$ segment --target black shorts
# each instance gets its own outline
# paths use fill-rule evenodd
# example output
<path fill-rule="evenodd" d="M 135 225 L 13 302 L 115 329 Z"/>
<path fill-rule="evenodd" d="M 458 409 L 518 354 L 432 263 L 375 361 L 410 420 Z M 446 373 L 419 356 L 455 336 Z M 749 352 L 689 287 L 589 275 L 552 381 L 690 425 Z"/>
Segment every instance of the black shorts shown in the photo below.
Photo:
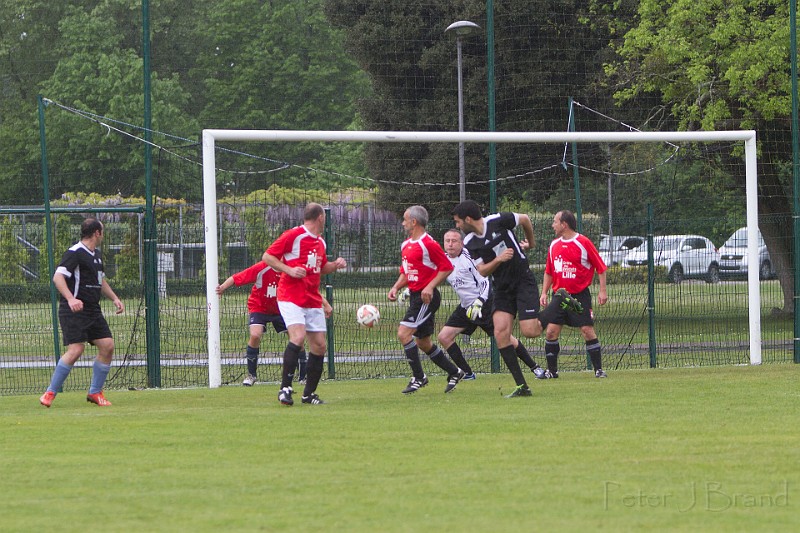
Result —
<path fill-rule="evenodd" d="M 525 320 L 538 318 L 539 314 L 539 289 L 535 278 L 532 272 L 528 269 L 527 274 L 524 273 L 513 291 L 507 291 L 495 290 L 494 297 L 494 311 L 503 311 L 519 317 L 519 320 Z"/>
<path fill-rule="evenodd" d="M 92 344 L 94 340 L 108 338 L 113 338 L 107 322 L 98 306 L 97 308 L 91 307 L 87 309 L 86 306 L 81 312 L 73 312 L 68 309 L 59 309 L 59 320 L 62 332 L 63 342 L 66 347 L 71 344 L 91 342 Z"/>
<path fill-rule="evenodd" d="M 256 312 L 254 313 L 250 313 L 249 318 L 249 326 L 260 325 L 266 333 L 266 325 L 270 322 L 277 333 L 282 333 L 288 330 L 281 315 L 274 315 Z"/>
<path fill-rule="evenodd" d="M 566 325 L 571 327 L 594 326 L 594 321 L 591 294 L 588 287 L 581 292 L 571 295 L 580 302 L 584 311 L 580 314 L 558 308 L 550 322 L 559 325 Z"/>
<path fill-rule="evenodd" d="M 413 335 L 416 338 L 425 338 L 431 336 L 434 331 L 435 314 L 440 306 L 441 300 L 441 296 L 438 289 L 434 289 L 432 298 L 430 304 L 424 304 L 421 297 L 421 292 L 410 291 L 409 307 L 400 323 L 402 325 L 416 330 Z"/>
<path fill-rule="evenodd" d="M 491 303 L 484 304 L 482 316 L 478 321 L 472 321 L 467 316 L 467 310 L 460 305 L 455 309 L 447 320 L 445 326 L 461 329 L 463 335 L 470 335 L 479 327 L 485 331 L 490 336 L 494 336 L 494 330 L 493 325 Z"/>

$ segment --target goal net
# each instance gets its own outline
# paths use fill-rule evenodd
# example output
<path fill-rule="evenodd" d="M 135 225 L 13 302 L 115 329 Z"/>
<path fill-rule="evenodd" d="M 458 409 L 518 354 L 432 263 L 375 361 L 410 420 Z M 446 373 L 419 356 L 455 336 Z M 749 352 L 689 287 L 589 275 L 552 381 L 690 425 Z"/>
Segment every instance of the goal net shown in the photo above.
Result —
<path fill-rule="evenodd" d="M 254 146 L 260 143 L 348 143 L 369 149 L 405 154 L 383 163 L 397 174 L 395 182 L 371 184 L 377 202 L 369 204 L 397 214 L 413 203 L 425 205 L 433 216 L 429 231 L 437 240 L 453 224 L 449 212 L 458 200 L 458 176 L 450 169 L 440 168 L 441 182 L 431 183 L 404 179 L 405 166 L 414 153 L 442 153 L 449 162 L 457 144 L 464 142 L 468 159 L 475 154 L 510 151 L 535 153 L 534 146 L 549 145 L 552 153 L 564 152 L 561 163 L 548 166 L 532 161 L 488 179 L 467 181 L 466 197 L 481 200 L 485 210 L 496 202 L 498 210 L 529 212 L 535 189 L 545 187 L 563 191 L 550 214 L 531 213 L 539 243 L 530 254 L 535 269 L 543 263 L 545 247 L 552 237 L 548 220 L 557 209 L 575 209 L 582 222 L 581 231 L 596 240 L 632 232 L 634 224 L 619 224 L 617 232 L 611 221 L 611 182 L 604 213 L 582 212 L 581 190 L 602 188 L 602 179 L 581 183 L 580 174 L 590 169 L 583 168 L 575 147 L 589 145 L 607 154 L 608 170 L 591 169 L 595 173 L 621 177 L 620 164 L 639 173 L 655 166 L 650 162 L 668 160 L 647 147 L 670 143 L 667 152 L 682 145 L 687 153 L 698 145 L 700 152 L 738 154 L 739 163 L 727 171 L 740 174 L 744 194 L 739 199 L 746 217 L 740 223 L 748 228 L 745 258 L 750 265 L 759 264 L 756 149 L 755 131 L 689 132 L 602 132 L 484 133 L 251 130 L 205 129 L 202 134 L 204 212 L 217 213 L 220 177 L 217 172 L 219 146 Z M 607 361 L 629 367 L 652 366 L 659 347 L 652 330 L 656 320 L 666 326 L 682 315 L 684 329 L 659 346 L 663 354 L 742 352 L 741 331 L 733 332 L 724 314 L 732 308 L 733 293 L 746 308 L 746 361 L 754 365 L 762 362 L 761 299 L 758 269 L 748 269 L 744 292 L 716 283 L 690 292 L 684 282 L 653 290 L 659 272 L 654 270 L 649 284 L 641 269 L 624 264 L 609 283 L 610 303 L 600 314 L 597 326 Z M 326 281 L 335 309 L 329 332 L 328 363 L 329 377 L 346 374 L 348 365 L 373 364 L 362 378 L 402 374 L 403 362 L 393 333 L 402 313 L 385 300 L 386 291 L 397 275 L 402 227 L 377 227 L 372 211 L 354 235 L 327 234 L 329 256 L 346 256 L 351 266 Z M 218 271 L 221 239 L 216 217 L 205 217 L 206 282 L 209 386 L 218 387 L 223 381 L 222 364 L 231 357 L 241 359 L 242 348 L 224 345 L 220 300 L 214 290 L 224 275 Z M 641 218 L 635 232 L 654 244 L 650 256 L 659 256 L 659 235 L 694 234 L 688 228 L 704 227 L 718 231 L 702 212 L 694 212 L 694 225 L 687 225 L 661 212 L 659 220 Z M 331 209 L 330 223 L 343 225 L 354 213 L 344 208 L 345 199 L 327 190 L 327 199 L 311 194 L 301 200 L 322 202 Z M 354 312 L 362 303 L 376 303 L 381 309 L 384 324 L 369 331 L 357 329 Z M 252 219 L 263 238 L 276 235 L 291 226 L 273 227 L 274 215 L 269 207 Z M 717 198 L 695 198 L 695 204 L 713 218 L 712 204 L 730 200 L 724 194 Z M 637 210 L 654 199 L 647 197 L 647 177 L 637 178 L 642 192 Z M 578 339 L 571 339 L 576 369 L 584 358 Z M 715 282 L 720 280 L 710 266 L 694 277 Z M 697 265 L 683 265 L 679 283 L 697 273 Z M 722 360 L 713 357 L 676 364 L 716 364 Z M 369 283 L 365 283 L 364 273 L 382 273 Z M 387 247 L 394 250 L 395 263 L 386 260 Z M 680 174 L 692 172 L 690 157 Z M 724 238 L 715 235 L 713 254 Z M 439 312 L 445 317 L 452 299 Z M 723 362 L 743 362 L 738 355 Z M 485 355 L 487 344 L 474 348 Z M 678 175 L 675 162 L 668 172 Z M 612 147 L 627 147 L 612 155 Z M 690 179 L 678 187 L 692 187 Z M 498 183 L 503 183 L 501 193 L 496 193 Z M 274 355 L 278 360 L 282 350 L 277 349 Z M 303 221 L 295 217 L 293 226 Z"/>

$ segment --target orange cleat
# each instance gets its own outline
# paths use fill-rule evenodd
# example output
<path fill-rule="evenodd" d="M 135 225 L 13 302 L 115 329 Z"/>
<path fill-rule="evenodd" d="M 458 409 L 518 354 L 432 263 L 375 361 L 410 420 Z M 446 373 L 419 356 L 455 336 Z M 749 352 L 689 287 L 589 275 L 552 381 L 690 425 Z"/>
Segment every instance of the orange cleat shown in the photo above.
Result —
<path fill-rule="evenodd" d="M 40 398 L 40 404 L 48 408 L 50 407 L 57 393 L 47 390 Z"/>
<path fill-rule="evenodd" d="M 113 404 L 105 398 L 102 391 L 94 394 L 88 394 L 86 398 L 88 402 L 93 403 L 99 406 L 110 406 Z"/>

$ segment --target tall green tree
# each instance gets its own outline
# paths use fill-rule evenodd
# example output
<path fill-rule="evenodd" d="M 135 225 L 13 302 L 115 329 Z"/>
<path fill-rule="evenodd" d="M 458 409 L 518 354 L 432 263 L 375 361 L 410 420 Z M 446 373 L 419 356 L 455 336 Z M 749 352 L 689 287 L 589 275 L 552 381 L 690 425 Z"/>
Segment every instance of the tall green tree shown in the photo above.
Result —
<path fill-rule="evenodd" d="M 608 73 L 618 88 L 616 96 L 620 103 L 627 105 L 641 97 L 659 97 L 660 105 L 652 116 L 670 117 L 676 127 L 687 130 L 755 129 L 758 133 L 759 153 L 759 195 L 760 227 L 777 268 L 784 293 L 784 311 L 793 310 L 792 237 L 785 229 L 791 217 L 791 188 L 788 181 L 791 159 L 791 110 L 788 3 L 780 0 L 709 0 L 702 2 L 687 0 L 640 0 L 636 22 L 626 33 L 618 51 L 620 59 L 609 63 Z M 741 153 L 731 153 L 728 157 L 740 159 Z"/>

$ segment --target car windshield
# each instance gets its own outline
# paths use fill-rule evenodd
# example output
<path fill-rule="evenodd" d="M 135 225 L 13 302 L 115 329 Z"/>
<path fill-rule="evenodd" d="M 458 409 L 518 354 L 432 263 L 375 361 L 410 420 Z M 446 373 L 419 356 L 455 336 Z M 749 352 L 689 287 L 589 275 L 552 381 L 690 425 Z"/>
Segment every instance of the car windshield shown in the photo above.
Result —
<path fill-rule="evenodd" d="M 600 241 L 598 250 L 602 252 L 607 252 L 613 250 L 617 250 L 622 243 L 622 237 L 615 236 L 611 237 L 607 236 L 603 236 Z M 613 246 L 612 243 L 612 238 L 613 240 Z"/>
<path fill-rule="evenodd" d="M 747 248 L 747 228 L 741 228 L 733 233 L 729 238 L 724 244 L 723 246 L 729 248 Z M 758 238 L 758 242 L 759 246 L 763 246 L 763 239 L 759 233 Z"/>

